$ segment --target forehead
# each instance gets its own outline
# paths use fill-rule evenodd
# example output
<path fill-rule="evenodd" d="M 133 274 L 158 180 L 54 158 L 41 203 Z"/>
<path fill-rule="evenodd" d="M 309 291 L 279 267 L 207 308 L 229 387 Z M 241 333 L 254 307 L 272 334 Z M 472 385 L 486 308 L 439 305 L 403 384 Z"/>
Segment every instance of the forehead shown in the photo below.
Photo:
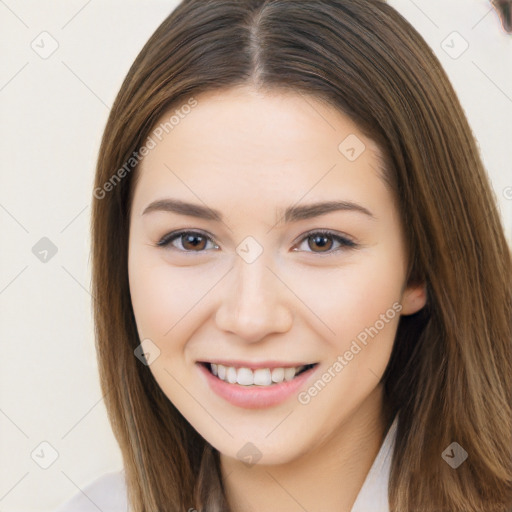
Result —
<path fill-rule="evenodd" d="M 169 190 L 183 189 L 186 194 L 197 192 L 218 198 L 220 204 L 237 196 L 241 198 L 286 195 L 297 201 L 307 194 L 312 201 L 321 198 L 327 193 L 336 194 L 336 189 L 354 196 L 382 188 L 380 151 L 374 142 L 363 135 L 352 120 L 338 110 L 313 97 L 291 92 L 258 92 L 248 86 L 198 95 L 195 106 L 183 110 L 179 116 L 175 115 L 172 125 L 168 122 L 172 115 L 180 112 L 180 105 L 176 105 L 162 116 L 156 124 L 151 135 L 156 146 L 142 159 L 136 195 L 154 199 L 155 194 Z"/>

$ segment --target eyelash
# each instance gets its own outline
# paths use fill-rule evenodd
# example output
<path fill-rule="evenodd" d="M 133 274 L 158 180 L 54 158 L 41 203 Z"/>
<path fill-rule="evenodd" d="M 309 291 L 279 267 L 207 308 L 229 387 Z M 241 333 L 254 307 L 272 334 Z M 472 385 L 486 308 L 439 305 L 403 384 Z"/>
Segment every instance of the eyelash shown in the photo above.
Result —
<path fill-rule="evenodd" d="M 309 238 L 311 238 L 315 235 L 319 235 L 329 237 L 340 243 L 340 247 L 325 252 L 303 251 L 298 252 L 309 252 L 313 254 L 324 255 L 330 255 L 344 248 L 348 250 L 358 248 L 357 244 L 351 240 L 328 230 L 317 230 L 305 234 L 301 239 L 298 245 L 300 245 Z M 182 230 L 166 234 L 160 241 L 156 243 L 156 247 L 167 247 L 175 240 L 179 239 L 183 235 L 190 234 L 200 236 L 205 238 L 217 245 L 212 238 L 203 232 L 190 230 Z M 181 249 L 172 246 L 171 250 L 176 250 L 183 253 L 197 253 L 199 254 L 207 250 L 196 251 Z"/>

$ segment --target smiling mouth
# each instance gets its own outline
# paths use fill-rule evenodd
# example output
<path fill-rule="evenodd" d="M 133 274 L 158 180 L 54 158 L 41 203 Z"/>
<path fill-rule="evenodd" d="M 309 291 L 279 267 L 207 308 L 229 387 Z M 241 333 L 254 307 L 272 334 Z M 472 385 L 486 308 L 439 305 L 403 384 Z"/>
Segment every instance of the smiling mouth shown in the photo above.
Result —
<path fill-rule="evenodd" d="M 318 363 L 303 365 L 295 367 L 285 367 L 263 368 L 252 369 L 247 367 L 236 367 L 206 362 L 199 363 L 206 368 L 210 373 L 220 380 L 232 384 L 236 384 L 247 387 L 269 387 L 286 382 L 291 381 L 301 374 L 315 367 Z"/>

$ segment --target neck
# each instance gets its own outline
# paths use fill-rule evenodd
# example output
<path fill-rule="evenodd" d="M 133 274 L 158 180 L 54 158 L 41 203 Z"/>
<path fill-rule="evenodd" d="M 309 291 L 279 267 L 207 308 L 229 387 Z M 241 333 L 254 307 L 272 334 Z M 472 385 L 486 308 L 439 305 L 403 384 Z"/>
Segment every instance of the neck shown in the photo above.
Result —
<path fill-rule="evenodd" d="M 277 510 L 287 512 L 350 512 L 360 490 L 382 444 L 386 432 L 388 419 L 383 408 L 382 386 L 380 384 L 355 411 L 328 437 L 299 457 L 283 464 L 247 466 L 241 461 L 221 454 L 220 459 L 222 475 L 227 498 L 232 512 L 259 512 L 263 510 Z"/>

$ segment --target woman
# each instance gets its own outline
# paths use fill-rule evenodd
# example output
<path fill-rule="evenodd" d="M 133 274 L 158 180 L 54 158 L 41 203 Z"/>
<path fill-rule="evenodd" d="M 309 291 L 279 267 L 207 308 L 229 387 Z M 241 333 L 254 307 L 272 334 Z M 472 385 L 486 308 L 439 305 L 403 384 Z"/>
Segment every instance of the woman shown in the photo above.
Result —
<path fill-rule="evenodd" d="M 423 511 L 512 511 L 512 336 L 511 258 L 490 186 L 465 116 L 444 71 L 422 37 L 393 9 L 381 0 L 320 0 L 312 2 L 273 0 L 185 0 L 158 28 L 134 62 L 114 103 L 102 142 L 95 181 L 93 219 L 93 279 L 98 361 L 107 410 L 123 456 L 124 472 L 98 481 L 85 490 L 90 502 L 116 491 L 120 499 L 109 510 L 154 511 Z M 61 510 L 79 510 L 78 499 Z"/>

